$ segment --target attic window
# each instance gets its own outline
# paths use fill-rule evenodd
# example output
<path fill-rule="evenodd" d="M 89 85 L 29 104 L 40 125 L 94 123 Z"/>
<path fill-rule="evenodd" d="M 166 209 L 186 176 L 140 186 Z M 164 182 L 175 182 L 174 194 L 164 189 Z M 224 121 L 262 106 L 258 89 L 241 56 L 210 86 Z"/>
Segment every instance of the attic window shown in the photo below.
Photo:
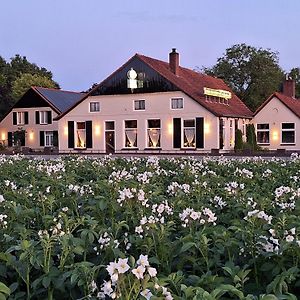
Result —
<path fill-rule="evenodd" d="M 174 109 L 183 109 L 183 98 L 172 98 L 171 101 L 171 108 Z"/>

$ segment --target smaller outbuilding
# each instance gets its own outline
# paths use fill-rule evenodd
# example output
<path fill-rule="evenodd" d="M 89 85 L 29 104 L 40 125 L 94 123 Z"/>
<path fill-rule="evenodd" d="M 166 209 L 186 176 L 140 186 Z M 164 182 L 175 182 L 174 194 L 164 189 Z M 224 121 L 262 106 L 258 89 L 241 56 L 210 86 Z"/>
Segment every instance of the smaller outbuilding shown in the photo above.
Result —
<path fill-rule="evenodd" d="M 300 150 L 300 99 L 295 98 L 295 81 L 291 79 L 287 79 L 283 84 L 283 93 L 276 92 L 271 95 L 256 111 L 254 115 L 253 122 L 256 127 L 257 141 L 259 146 L 271 150 L 281 149 L 290 150 Z"/>
<path fill-rule="evenodd" d="M 42 150 L 46 147 L 58 147 L 59 143 L 58 124 L 53 119 L 65 111 L 80 99 L 86 94 L 40 87 L 31 87 L 7 113 L 0 122 L 0 140 L 1 144 L 10 147 L 18 146 L 38 150 L 38 149 Z"/>

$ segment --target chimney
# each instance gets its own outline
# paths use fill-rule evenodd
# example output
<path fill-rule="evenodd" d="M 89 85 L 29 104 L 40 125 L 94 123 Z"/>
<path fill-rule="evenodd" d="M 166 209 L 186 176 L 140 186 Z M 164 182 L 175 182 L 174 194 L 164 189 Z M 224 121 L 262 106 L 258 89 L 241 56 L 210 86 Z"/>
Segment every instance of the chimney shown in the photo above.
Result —
<path fill-rule="evenodd" d="M 175 75 L 179 75 L 179 53 L 176 52 L 176 48 L 172 48 L 172 52 L 169 53 L 169 65 L 170 69 Z"/>
<path fill-rule="evenodd" d="M 286 77 L 286 79 L 283 84 L 283 94 L 287 96 L 295 98 L 295 86 L 296 88 L 295 80 L 292 79 L 288 77 Z"/>

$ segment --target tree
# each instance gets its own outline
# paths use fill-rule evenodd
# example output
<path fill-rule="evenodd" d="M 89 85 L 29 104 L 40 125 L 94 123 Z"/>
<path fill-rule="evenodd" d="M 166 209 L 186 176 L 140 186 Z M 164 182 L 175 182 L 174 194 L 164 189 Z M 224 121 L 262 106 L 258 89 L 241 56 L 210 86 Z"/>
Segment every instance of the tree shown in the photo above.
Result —
<path fill-rule="evenodd" d="M 13 95 L 12 90 L 14 82 L 23 74 L 29 74 L 33 75 L 37 74 L 38 75 L 46 78 L 53 82 L 54 86 L 59 89 L 59 85 L 52 79 L 52 73 L 46 69 L 42 67 L 38 67 L 36 64 L 29 62 L 25 56 L 15 55 L 10 62 L 6 62 L 0 55 L 0 120 L 7 110 L 8 110 L 14 105 L 17 100 Z"/>
<path fill-rule="evenodd" d="M 296 98 L 300 98 L 300 68 L 292 68 L 290 72 L 288 74 L 289 77 L 295 80 L 296 84 Z"/>
<path fill-rule="evenodd" d="M 37 86 L 49 88 L 56 88 L 56 84 L 50 79 L 44 76 L 43 76 L 36 74 L 33 75 L 28 73 L 24 73 L 13 82 L 12 91 L 12 96 L 15 101 L 16 101 L 32 86 Z"/>
<path fill-rule="evenodd" d="M 243 148 L 243 142 L 242 131 L 239 129 L 238 128 L 235 132 L 235 142 L 234 149 L 237 150 L 242 150 Z"/>
<path fill-rule="evenodd" d="M 256 137 L 255 128 L 253 124 L 248 124 L 246 127 L 246 141 L 248 145 L 249 148 L 254 151 L 254 150 L 258 150 L 257 140 Z"/>
<path fill-rule="evenodd" d="M 269 49 L 256 48 L 245 44 L 238 44 L 227 49 L 224 55 L 217 60 L 217 64 L 210 68 L 203 68 L 203 70 L 206 74 L 218 77 L 224 80 L 232 89 L 237 96 L 252 110 L 256 110 L 261 103 L 274 92 L 278 90 L 284 77 L 283 72 L 279 65 L 278 53 L 273 52 Z"/>

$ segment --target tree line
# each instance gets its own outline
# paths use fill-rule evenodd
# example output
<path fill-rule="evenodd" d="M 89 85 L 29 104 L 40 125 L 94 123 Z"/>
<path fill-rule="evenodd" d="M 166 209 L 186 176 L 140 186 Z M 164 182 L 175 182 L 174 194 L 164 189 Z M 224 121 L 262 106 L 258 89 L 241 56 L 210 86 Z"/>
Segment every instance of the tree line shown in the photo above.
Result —
<path fill-rule="evenodd" d="M 51 88 L 59 88 L 59 84 L 53 80 L 52 72 L 43 67 L 39 67 L 34 63 L 29 62 L 25 56 L 21 56 L 17 54 L 7 62 L 3 57 L 0 56 L 0 119 L 4 116 L 6 112 L 10 109 L 31 86 L 39 86 Z"/>
<path fill-rule="evenodd" d="M 216 64 L 211 67 L 207 67 L 197 68 L 197 70 L 209 75 L 223 79 L 230 87 L 237 96 L 253 111 L 257 109 L 263 101 L 269 97 L 274 91 L 281 91 L 283 81 L 287 75 L 296 81 L 296 97 L 300 98 L 300 71 L 299 67 L 292 68 L 289 72 L 285 72 L 279 65 L 279 53 L 268 49 L 258 48 L 244 44 L 236 44 L 226 50 L 224 54 L 217 60 Z M 34 85 L 51 88 L 59 88 L 59 84 L 53 80 L 53 76 L 52 72 L 43 67 L 39 67 L 34 63 L 29 62 L 25 56 L 16 55 L 8 62 L 0 56 L 0 119 L 16 102 L 25 93 L 27 89 Z"/>

